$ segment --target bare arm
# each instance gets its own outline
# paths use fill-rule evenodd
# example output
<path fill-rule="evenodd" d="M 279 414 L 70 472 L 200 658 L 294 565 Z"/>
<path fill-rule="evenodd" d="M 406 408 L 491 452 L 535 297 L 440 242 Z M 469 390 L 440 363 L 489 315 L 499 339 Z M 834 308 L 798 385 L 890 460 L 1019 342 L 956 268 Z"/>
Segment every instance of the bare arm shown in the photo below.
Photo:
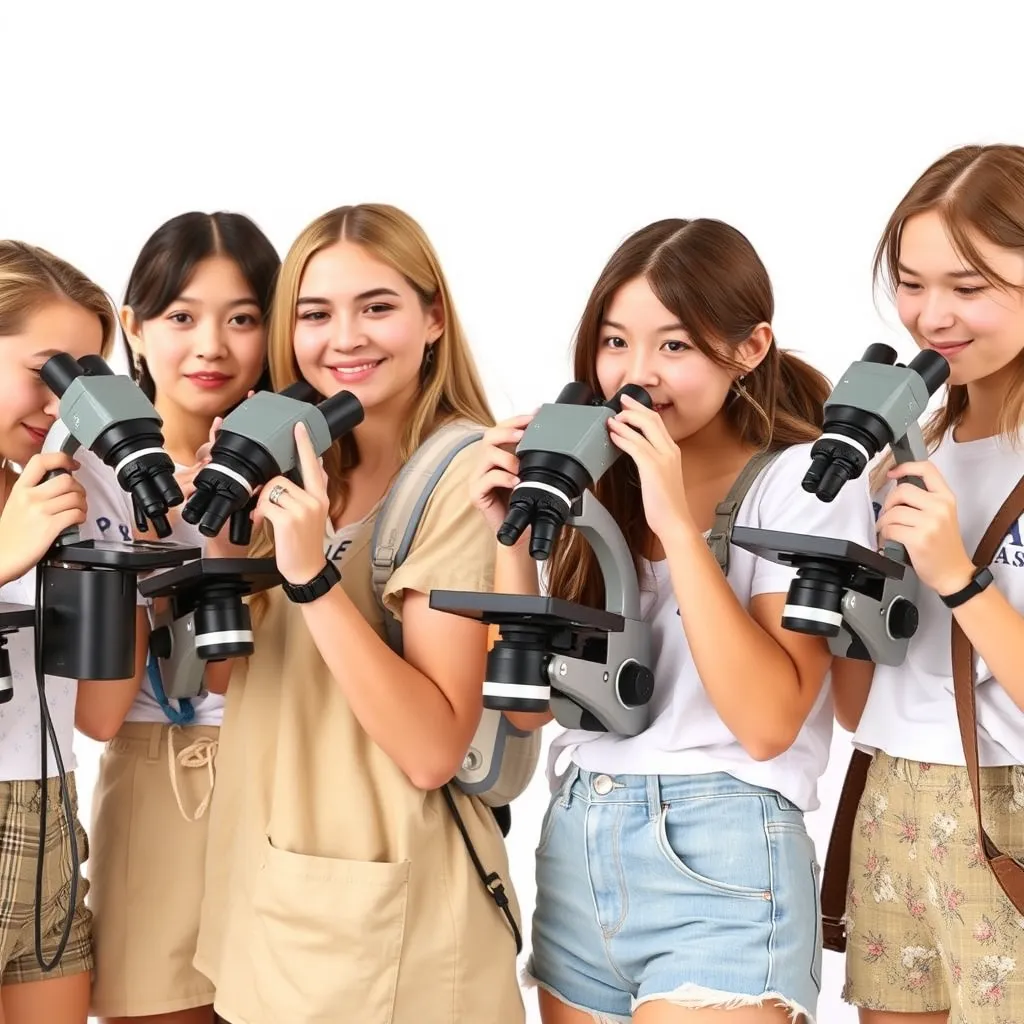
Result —
<path fill-rule="evenodd" d="M 149 618 L 145 608 L 136 607 L 136 633 L 135 676 L 120 680 L 83 680 L 79 682 L 76 702 L 75 723 L 77 730 L 94 740 L 104 742 L 116 735 L 137 696 L 146 667 L 150 632 Z"/>
<path fill-rule="evenodd" d="M 875 667 L 873 662 L 841 658 L 835 658 L 832 665 L 832 689 L 835 718 L 841 727 L 852 733 L 856 731 L 868 698 Z"/>
<path fill-rule="evenodd" d="M 783 753 L 794 742 L 820 692 L 831 661 L 831 654 L 825 640 L 786 630 L 781 624 L 786 594 L 764 594 L 753 597 L 749 613 L 738 600 L 702 535 L 693 528 L 681 527 L 665 547 L 683 629 L 700 678 L 715 711 L 752 758 L 765 761 Z"/>

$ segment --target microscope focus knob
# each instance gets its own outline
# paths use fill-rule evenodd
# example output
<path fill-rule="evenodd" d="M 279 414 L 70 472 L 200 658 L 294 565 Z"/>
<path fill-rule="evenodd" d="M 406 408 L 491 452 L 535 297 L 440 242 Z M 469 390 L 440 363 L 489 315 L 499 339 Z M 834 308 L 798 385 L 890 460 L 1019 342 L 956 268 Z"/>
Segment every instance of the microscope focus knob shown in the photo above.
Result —
<path fill-rule="evenodd" d="M 630 707 L 642 706 L 648 703 L 654 693 L 654 676 L 652 670 L 633 661 L 626 663 L 620 668 L 617 679 L 617 689 L 619 697 L 623 704 Z"/>
<path fill-rule="evenodd" d="M 890 635 L 894 640 L 910 639 L 915 635 L 919 624 L 919 613 L 915 604 L 905 598 L 899 597 L 894 600 L 890 606 L 887 616 L 887 628 Z"/>

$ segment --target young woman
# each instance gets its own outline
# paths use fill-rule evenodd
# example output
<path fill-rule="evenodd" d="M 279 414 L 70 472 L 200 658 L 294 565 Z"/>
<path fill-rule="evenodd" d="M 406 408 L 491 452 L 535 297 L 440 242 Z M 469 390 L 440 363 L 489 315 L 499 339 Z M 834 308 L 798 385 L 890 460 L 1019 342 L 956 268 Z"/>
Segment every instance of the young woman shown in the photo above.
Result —
<path fill-rule="evenodd" d="M 102 1020 L 119 1022 L 144 1017 L 149 1024 L 209 1024 L 213 1019 L 213 987 L 193 966 L 202 889 L 208 818 L 223 697 L 213 694 L 181 703 L 166 699 L 158 665 L 151 657 L 141 678 L 118 688 L 102 682 L 81 686 L 76 726 L 90 737 L 107 742 L 101 758 L 90 832 L 94 851 L 89 904 L 94 916 L 96 973 L 91 1012 Z M 280 260 L 271 243 L 253 222 L 240 214 L 191 212 L 162 224 L 142 248 L 128 282 L 121 318 L 133 374 L 162 417 L 165 448 L 177 464 L 177 477 L 187 498 L 197 469 L 196 453 L 209 434 L 214 418 L 226 413 L 252 389 L 266 386 L 266 320 Z M 172 510 L 173 540 L 202 547 L 205 538 L 180 519 L 180 507 Z M 137 642 L 148 644 L 148 618 Z M 126 498 L 121 520 L 133 523 Z"/>
<path fill-rule="evenodd" d="M 1024 455 L 1016 445 L 1024 410 L 1024 147 L 997 145 L 959 148 L 938 160 L 914 183 L 890 218 L 877 250 L 875 272 L 892 286 L 900 319 L 919 348 L 937 349 L 951 367 L 946 399 L 927 424 L 930 460 L 898 467 L 883 462 L 876 476 L 879 538 L 903 543 L 922 582 L 920 625 L 902 666 L 872 668 L 846 664 L 836 678 L 836 717 L 873 756 L 855 827 L 847 904 L 847 1000 L 860 1007 L 863 1024 L 999 1024 L 1024 1018 L 1024 931 L 1020 915 L 1003 893 L 978 846 L 976 817 L 955 706 L 951 661 L 951 625 L 954 617 L 976 652 L 976 705 L 984 828 L 997 848 L 1020 861 L 1024 856 L 1024 555 L 1020 522 L 1013 525 L 988 568 L 993 581 L 951 608 L 974 575 L 973 552 L 1001 504 L 1024 473 Z M 909 475 L 923 479 L 924 490 L 903 480 Z"/>
<path fill-rule="evenodd" d="M 609 424 L 609 437 L 624 454 L 597 485 L 596 495 L 618 522 L 637 562 L 645 618 L 653 628 L 655 688 L 651 726 L 635 737 L 567 730 L 552 741 L 549 769 L 553 794 L 540 835 L 530 978 L 539 985 L 542 1016 L 547 1024 L 606 1021 L 754 1024 L 813 1020 L 820 983 L 817 862 L 803 813 L 817 807 L 816 783 L 827 763 L 833 716 L 826 686 L 831 657 L 825 641 L 785 630 L 780 622 L 793 571 L 732 546 L 727 577 L 706 542 L 718 506 L 755 452 L 782 451 L 752 482 L 735 524 L 874 543 L 867 482 L 850 483 L 830 505 L 801 490 L 830 386 L 820 374 L 776 345 L 771 325 L 774 301 L 767 272 L 745 236 L 719 220 L 671 220 L 653 223 L 627 239 L 608 262 L 589 299 L 575 345 L 575 375 L 607 399 L 627 382 L 644 386 L 655 404 L 652 411 L 629 399 Z M 489 431 L 472 493 L 492 532 L 502 520 L 519 465 L 510 450 L 531 418 L 521 416 Z M 553 595 L 594 605 L 603 600 L 603 584 L 590 548 L 576 531 L 562 531 L 550 561 L 547 589 Z M 536 593 L 536 569 L 525 538 L 498 553 L 495 590 Z M 508 716 L 528 728 L 532 716 Z"/>
<path fill-rule="evenodd" d="M 92 960 L 90 913 L 84 904 L 89 882 L 72 868 L 72 843 L 82 865 L 89 858 L 88 842 L 78 820 L 72 747 L 77 681 L 45 676 L 45 699 L 54 732 L 46 747 L 47 782 L 40 787 L 43 726 L 35 666 L 33 629 L 23 629 L 4 637 L 13 686 L 0 710 L 0 1024 L 86 1024 Z M 77 524 L 83 538 L 99 539 L 118 518 L 123 499 L 114 475 L 90 452 L 80 449 L 75 458 L 39 452 L 58 412 L 58 402 L 40 378 L 40 369 L 57 350 L 77 357 L 109 353 L 115 330 L 115 312 L 101 289 L 78 270 L 44 250 L 16 241 L 0 242 L 0 602 L 33 606 L 36 598 L 36 564 L 63 530 Z M 41 889 L 37 889 L 37 862 L 41 847 L 44 860 Z M 66 791 L 61 793 L 60 765 L 66 770 Z M 61 469 L 73 471 L 48 479 L 46 473 Z M 41 818 L 45 800 L 45 835 Z"/>
<path fill-rule="evenodd" d="M 382 614 L 373 596 L 369 543 L 376 511 L 405 460 L 437 427 L 457 416 L 488 427 L 493 423 L 447 284 L 430 243 L 414 220 L 392 206 L 366 205 L 331 210 L 304 230 L 285 259 L 270 321 L 270 365 L 277 390 L 302 377 L 325 397 L 346 389 L 359 399 L 366 416 L 355 432 L 325 454 L 322 467 L 301 427 L 296 435 L 304 486 L 271 479 L 260 491 L 252 555 L 272 554 L 289 587 L 322 580 L 326 591 L 303 604 L 285 586 L 252 598 L 256 653 L 231 674 L 219 758 L 197 966 L 216 983 L 216 1011 L 231 1024 L 312 1024 L 328 1020 L 405 1024 L 524 1021 L 513 931 L 480 879 L 447 799 L 451 801 L 483 866 L 509 883 L 503 839 L 489 808 L 447 785 L 458 769 L 479 721 L 487 641 L 486 626 L 431 610 L 427 598 L 433 588 L 488 589 L 493 573 L 494 538 L 465 497 L 479 443 L 465 449 L 450 462 L 427 504 L 411 550 L 386 584 L 384 602 L 402 624 L 404 658 L 387 646 Z M 222 534 L 208 549 L 227 553 Z"/>

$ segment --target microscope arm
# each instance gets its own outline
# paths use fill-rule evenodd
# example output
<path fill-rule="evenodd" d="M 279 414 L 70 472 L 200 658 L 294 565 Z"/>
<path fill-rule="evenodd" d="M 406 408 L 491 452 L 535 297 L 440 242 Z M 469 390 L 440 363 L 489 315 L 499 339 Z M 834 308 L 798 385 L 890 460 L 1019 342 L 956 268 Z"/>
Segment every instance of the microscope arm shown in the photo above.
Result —
<path fill-rule="evenodd" d="M 569 519 L 567 525 L 580 531 L 595 553 L 605 585 L 607 611 L 622 616 L 628 620 L 639 620 L 640 614 L 639 585 L 637 579 L 637 571 L 628 547 L 615 520 L 603 505 L 588 490 L 583 492 L 580 505 L 581 512 Z"/>

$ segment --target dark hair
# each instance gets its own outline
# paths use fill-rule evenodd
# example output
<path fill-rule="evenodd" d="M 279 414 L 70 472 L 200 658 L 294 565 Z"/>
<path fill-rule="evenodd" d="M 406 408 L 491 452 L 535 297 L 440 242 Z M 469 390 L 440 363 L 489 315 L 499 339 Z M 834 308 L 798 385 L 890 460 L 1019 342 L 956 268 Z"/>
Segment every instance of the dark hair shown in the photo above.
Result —
<path fill-rule="evenodd" d="M 124 300 L 139 322 L 155 318 L 184 292 L 198 264 L 210 257 L 220 255 L 230 258 L 237 266 L 251 288 L 266 323 L 281 262 L 280 257 L 267 237 L 253 221 L 241 214 L 224 212 L 211 213 L 188 212 L 168 220 L 151 235 L 141 250 L 130 275 Z M 142 357 L 136 361 L 127 336 L 122 332 L 133 378 L 151 401 L 155 400 L 155 386 Z M 267 363 L 254 390 L 263 390 L 271 388 Z"/>
<path fill-rule="evenodd" d="M 644 277 L 662 305 L 678 318 L 695 346 L 715 363 L 745 377 L 741 388 L 727 399 L 726 416 L 737 437 L 763 451 L 815 440 L 820 435 L 830 383 L 820 372 L 796 356 L 777 347 L 774 341 L 758 366 L 749 372 L 727 350 L 748 340 L 759 323 L 771 323 L 775 302 L 768 272 L 750 242 L 741 232 L 720 220 L 661 219 L 630 236 L 610 258 L 593 289 L 579 326 L 574 348 L 574 377 L 601 393 L 596 371 L 603 319 L 614 294 L 629 281 Z M 562 531 L 552 553 L 549 585 L 552 595 L 594 606 L 604 603 L 603 582 L 593 552 L 577 531 Z M 596 496 L 615 518 L 637 562 L 646 548 L 649 534 L 632 460 L 622 458 L 598 481 Z"/>

